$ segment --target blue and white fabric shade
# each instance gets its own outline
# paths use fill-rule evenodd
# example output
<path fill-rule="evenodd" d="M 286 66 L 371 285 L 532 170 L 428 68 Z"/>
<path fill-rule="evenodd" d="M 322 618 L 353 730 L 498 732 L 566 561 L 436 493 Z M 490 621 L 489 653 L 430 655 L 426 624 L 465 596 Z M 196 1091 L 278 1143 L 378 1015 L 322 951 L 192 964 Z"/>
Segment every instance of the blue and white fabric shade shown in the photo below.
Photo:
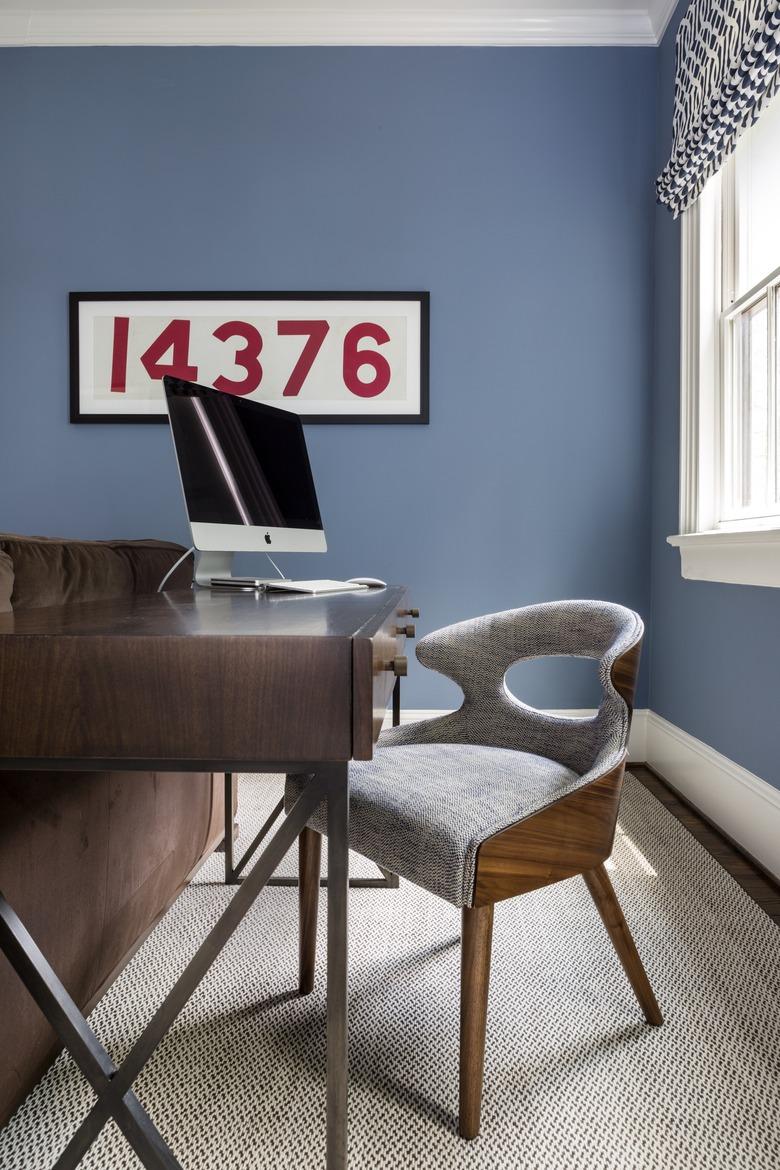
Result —
<path fill-rule="evenodd" d="M 780 0 L 693 0 L 679 27 L 676 44 L 676 73 L 672 155 L 656 183 L 658 201 L 671 209 L 675 217 L 695 202 L 709 178 L 718 171 L 735 147 L 740 134 L 757 120 L 762 110 L 780 86 Z"/>

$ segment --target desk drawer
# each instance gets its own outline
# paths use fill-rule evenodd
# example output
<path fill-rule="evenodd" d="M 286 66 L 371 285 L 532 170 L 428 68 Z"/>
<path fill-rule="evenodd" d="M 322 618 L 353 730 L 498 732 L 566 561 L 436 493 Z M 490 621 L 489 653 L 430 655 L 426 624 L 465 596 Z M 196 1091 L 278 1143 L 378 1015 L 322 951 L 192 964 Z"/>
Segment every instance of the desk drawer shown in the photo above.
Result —
<path fill-rule="evenodd" d="M 353 732 L 353 759 L 370 759 L 373 753 L 373 746 L 379 736 L 396 678 L 405 673 L 405 661 L 407 654 L 413 652 L 410 638 L 415 636 L 414 624 L 408 612 L 408 600 L 405 594 L 400 601 L 396 598 L 375 628 L 364 632 L 353 640 L 353 697 L 354 709 Z"/>
<path fill-rule="evenodd" d="M 67 760 L 78 761 L 84 771 L 93 760 L 96 770 L 111 770 L 116 766 L 141 771 L 217 770 L 260 771 L 262 762 L 348 760 L 352 744 L 351 639 L 334 637 L 174 637 L 168 638 L 116 637 L 50 638 L 13 635 L 0 639 L 0 761 L 32 759 L 55 761 L 59 770 Z"/>

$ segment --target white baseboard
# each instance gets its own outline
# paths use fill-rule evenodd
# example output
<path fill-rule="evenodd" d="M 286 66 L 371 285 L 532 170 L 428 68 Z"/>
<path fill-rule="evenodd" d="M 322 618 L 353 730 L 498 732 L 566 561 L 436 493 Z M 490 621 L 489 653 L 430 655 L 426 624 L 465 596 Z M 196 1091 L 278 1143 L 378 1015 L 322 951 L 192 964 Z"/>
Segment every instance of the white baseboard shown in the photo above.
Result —
<path fill-rule="evenodd" d="M 646 763 L 723 832 L 780 881 L 780 790 L 648 709 L 638 709 L 634 712 L 629 743 L 629 763 Z M 401 722 L 406 723 L 447 714 L 447 710 L 407 709 L 402 711 Z M 556 714 L 574 716 L 593 715 L 593 710 L 557 710 Z"/>
<path fill-rule="evenodd" d="M 646 719 L 646 762 L 678 792 L 775 877 L 780 879 L 780 791 L 762 779 L 650 710 Z"/>
<path fill-rule="evenodd" d="M 634 711 L 629 742 L 629 763 L 642 763 L 646 761 L 647 727 L 648 709 L 638 709 Z M 401 723 L 404 724 L 437 717 L 450 713 L 444 709 L 403 709 L 401 715 Z M 594 709 L 558 709 L 551 713 L 559 715 L 574 717 L 592 716 L 596 713 Z M 383 726 L 389 727 L 391 722 L 389 713 Z"/>

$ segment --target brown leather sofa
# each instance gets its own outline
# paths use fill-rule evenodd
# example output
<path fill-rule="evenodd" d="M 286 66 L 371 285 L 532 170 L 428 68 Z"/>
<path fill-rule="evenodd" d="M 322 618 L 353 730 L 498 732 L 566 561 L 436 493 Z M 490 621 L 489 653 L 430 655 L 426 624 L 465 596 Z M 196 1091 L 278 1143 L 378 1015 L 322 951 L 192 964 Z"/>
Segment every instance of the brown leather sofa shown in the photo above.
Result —
<path fill-rule="evenodd" d="M 223 777 L 205 773 L 166 774 L 164 780 L 154 773 L 0 772 L 0 887 L 82 1010 L 89 1009 L 98 1000 L 206 856 L 224 836 Z M 74 541 L 0 534 L 0 612 L 151 592 L 185 550 L 177 545 L 154 541 Z M 0 954 L 0 1124 L 4 1123 L 52 1061 L 61 1046 L 6 960 Z M 193 577 L 190 559 L 175 572 L 165 588 L 187 587 Z"/>

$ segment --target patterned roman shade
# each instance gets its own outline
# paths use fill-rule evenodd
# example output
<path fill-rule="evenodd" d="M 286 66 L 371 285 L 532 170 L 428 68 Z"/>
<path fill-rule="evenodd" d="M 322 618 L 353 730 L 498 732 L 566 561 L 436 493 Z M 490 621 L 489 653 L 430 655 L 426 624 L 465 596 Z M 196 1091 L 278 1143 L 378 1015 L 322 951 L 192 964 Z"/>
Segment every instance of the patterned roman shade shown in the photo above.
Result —
<path fill-rule="evenodd" d="M 658 201 L 668 206 L 676 217 L 696 200 L 708 179 L 719 170 L 725 158 L 732 152 L 741 133 L 756 121 L 765 103 L 775 94 L 780 83 L 780 0 L 693 0 L 678 29 L 676 44 L 676 73 L 672 156 L 656 182 Z"/>

